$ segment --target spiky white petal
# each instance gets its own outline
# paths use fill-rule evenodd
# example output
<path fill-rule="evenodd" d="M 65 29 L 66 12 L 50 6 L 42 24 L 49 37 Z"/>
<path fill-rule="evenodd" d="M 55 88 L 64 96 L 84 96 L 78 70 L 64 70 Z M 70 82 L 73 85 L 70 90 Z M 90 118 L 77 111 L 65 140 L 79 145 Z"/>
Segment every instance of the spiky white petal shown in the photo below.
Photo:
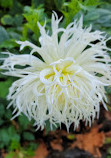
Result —
<path fill-rule="evenodd" d="M 46 120 L 50 120 L 51 127 L 53 123 L 54 125 L 64 123 L 68 130 L 71 124 L 74 123 L 74 130 L 78 127 L 80 120 L 84 120 L 87 124 L 91 125 L 91 123 L 95 118 L 99 116 L 100 106 L 101 101 L 106 109 L 105 101 L 107 101 L 105 94 L 104 86 L 111 85 L 111 67 L 109 63 L 111 61 L 109 56 L 107 52 L 110 49 L 106 47 L 106 43 L 107 39 L 103 34 L 103 32 L 97 31 L 91 32 L 91 27 L 83 29 L 83 18 L 81 17 L 79 21 L 75 21 L 68 25 L 66 29 L 58 27 L 60 20 L 55 12 L 52 15 L 52 35 L 48 35 L 45 29 L 45 25 L 41 26 L 38 22 L 41 34 L 40 39 L 41 48 L 27 41 L 22 42 L 20 41 L 16 42 L 21 45 L 20 50 L 27 46 L 32 48 L 30 55 L 16 55 L 9 53 L 4 53 L 9 55 L 9 57 L 5 59 L 3 64 L 1 67 L 2 69 L 7 70 L 4 74 L 13 76 L 21 78 L 13 83 L 9 90 L 8 100 L 11 100 L 9 107 L 13 105 L 15 109 L 13 113 L 17 112 L 15 116 L 17 116 L 22 112 L 30 119 L 34 119 L 36 123 L 37 127 L 43 129 L 45 125 Z M 37 51 L 43 58 L 44 62 L 39 59 L 32 54 Z M 58 42 L 58 35 L 61 31 L 62 34 Z M 22 68 L 17 68 L 16 65 L 26 66 Z M 101 77 L 100 77 L 96 74 L 101 74 Z"/>

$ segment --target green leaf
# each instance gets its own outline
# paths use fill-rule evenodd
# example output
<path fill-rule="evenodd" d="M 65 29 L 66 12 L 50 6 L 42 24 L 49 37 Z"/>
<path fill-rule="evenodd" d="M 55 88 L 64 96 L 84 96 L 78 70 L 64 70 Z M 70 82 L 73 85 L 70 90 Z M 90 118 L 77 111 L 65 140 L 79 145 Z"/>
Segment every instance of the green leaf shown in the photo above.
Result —
<path fill-rule="evenodd" d="M 0 119 L 0 126 L 3 125 L 4 121 L 3 119 Z"/>
<path fill-rule="evenodd" d="M 1 18 L 1 22 L 4 26 L 5 25 L 15 26 L 13 25 L 18 26 L 22 25 L 23 20 L 23 16 L 20 14 L 16 14 L 16 15 L 12 17 L 11 15 L 7 14 L 5 15 Z"/>
<path fill-rule="evenodd" d="M 97 6 L 99 3 L 100 5 L 99 0 L 95 1 L 96 0 L 84 0 L 86 1 L 80 0 L 70 0 L 72 1 L 65 2 L 62 8 L 61 9 L 61 10 L 65 17 L 65 22 L 66 22 L 65 26 L 66 26 L 72 21 L 73 21 L 75 15 L 81 11 L 82 10 L 86 10 L 91 7 L 93 7 L 93 8 Z M 96 12 L 90 12 L 93 14 L 93 13 L 96 14 Z M 94 15 L 90 16 L 92 18 L 94 17 L 92 16 Z"/>
<path fill-rule="evenodd" d="M 63 8 L 64 0 L 54 0 L 55 3 L 57 8 L 60 10 L 61 10 L 62 6 Z"/>
<path fill-rule="evenodd" d="M 15 154 L 14 152 L 10 152 L 4 157 L 7 158 L 13 158 Z"/>
<path fill-rule="evenodd" d="M 14 18 L 14 23 L 17 27 L 18 26 L 22 25 L 23 20 L 23 16 L 18 14 L 16 14 Z"/>
<path fill-rule="evenodd" d="M 64 7 L 61 9 L 63 10 L 61 10 L 65 17 L 66 25 L 65 23 L 66 26 L 73 20 L 74 16 L 75 15 L 81 10 L 80 5 L 81 2 L 82 4 L 82 0 L 72 0 L 66 3 L 64 3 Z"/>
<path fill-rule="evenodd" d="M 23 129 L 23 130 L 28 128 L 29 122 L 28 118 L 24 115 L 20 115 L 18 118 L 19 124 L 21 129 Z"/>
<path fill-rule="evenodd" d="M 8 120 L 10 120 L 12 116 L 12 111 L 10 109 L 6 109 L 5 113 L 6 112 L 5 118 Z M 7 105 L 8 105 L 8 104 L 7 103 Z"/>
<path fill-rule="evenodd" d="M 31 3 L 34 8 L 36 8 L 40 5 L 45 3 L 43 2 L 46 0 L 32 0 Z"/>
<path fill-rule="evenodd" d="M 12 126 L 8 128 L 8 133 L 11 140 L 14 141 L 15 140 L 19 142 L 20 138 L 20 137 L 17 133 L 16 129 Z"/>
<path fill-rule="evenodd" d="M 39 144 L 40 143 L 35 142 L 37 143 L 31 142 L 28 144 L 28 148 L 32 150 L 36 150 L 38 148 Z"/>
<path fill-rule="evenodd" d="M 4 48 L 11 49 L 17 47 L 18 47 L 18 45 L 15 40 L 11 39 L 12 40 L 7 40 L 3 42 L 0 46 L 0 48 Z"/>
<path fill-rule="evenodd" d="M 12 15 L 21 14 L 23 13 L 23 6 L 20 2 L 19 0 L 13 0 L 13 5 L 10 11 L 11 16 Z"/>
<path fill-rule="evenodd" d="M 106 158 L 111 158 L 111 147 L 109 147 L 107 153 L 110 155 Z"/>
<path fill-rule="evenodd" d="M 7 129 L 4 128 L 0 130 L 0 148 L 2 148 L 7 145 L 9 144 L 10 140 L 7 130 Z"/>
<path fill-rule="evenodd" d="M 111 94 L 111 86 L 107 86 L 109 87 L 105 87 L 105 89 L 107 93 L 107 94 Z"/>
<path fill-rule="evenodd" d="M 1 19 L 1 23 L 4 25 L 13 25 L 14 20 L 12 16 L 7 14 L 8 15 L 4 15 Z"/>
<path fill-rule="evenodd" d="M 28 148 L 26 153 L 26 150 L 25 152 L 25 156 L 27 156 L 23 158 L 30 158 L 35 155 L 35 152 L 30 148 Z"/>
<path fill-rule="evenodd" d="M 33 134 L 29 132 L 24 132 L 23 135 L 24 140 L 32 141 L 36 139 L 35 138 Z"/>
<path fill-rule="evenodd" d="M 0 26 L 0 44 L 4 41 L 9 39 L 9 36 L 7 32 L 4 27 Z"/>
<path fill-rule="evenodd" d="M 2 118 L 2 117 L 5 113 L 5 108 L 3 104 L 4 103 L 0 103 L 0 118 Z"/>
<path fill-rule="evenodd" d="M 81 9 L 82 9 L 79 13 L 75 15 L 75 19 L 78 18 L 80 18 L 81 14 L 85 15 L 84 16 L 84 26 L 89 26 L 91 23 L 92 25 L 93 30 L 100 30 L 106 32 L 108 34 L 109 34 L 110 37 L 111 33 L 111 12 L 109 8 L 106 4 L 98 6 L 100 7 L 98 8 L 94 6 L 83 6 L 83 4 L 80 4 Z M 111 9 L 111 5 L 109 3 L 109 5 Z"/>
<path fill-rule="evenodd" d="M 84 5 L 89 6 L 95 6 L 99 4 L 100 4 L 100 0 L 95 0 L 97 1 L 93 0 L 85 0 L 83 3 Z"/>
<path fill-rule="evenodd" d="M 27 40 L 28 29 L 27 24 L 24 24 L 22 35 L 23 34 L 24 41 L 26 38 Z"/>
<path fill-rule="evenodd" d="M 100 19 L 100 16 L 97 11 L 96 13 L 94 8 L 93 10 L 92 8 L 92 12 L 90 12 L 86 15 L 85 20 L 86 21 L 93 21 L 98 19 L 99 17 Z"/>
<path fill-rule="evenodd" d="M 40 7 L 41 8 L 34 9 L 30 7 L 27 7 L 27 5 L 24 9 L 24 13 L 25 11 L 24 16 L 26 18 L 27 22 L 24 26 L 23 31 L 23 37 L 25 41 L 26 39 L 24 38 L 27 38 L 28 30 L 31 30 L 34 34 L 36 36 L 36 40 L 37 42 L 39 41 L 40 33 L 39 28 L 37 24 L 38 21 L 41 25 L 43 25 L 45 20 L 45 16 L 44 9 Z"/>
<path fill-rule="evenodd" d="M 0 97 L 0 119 L 4 122 L 8 122 L 6 121 L 10 122 L 9 121 L 12 116 L 12 112 L 11 109 L 6 109 L 6 108 L 8 104 L 8 101 L 7 103 L 6 98 L 4 99 Z"/>
<path fill-rule="evenodd" d="M 109 137 L 105 139 L 105 144 L 111 144 L 111 138 Z"/>
<path fill-rule="evenodd" d="M 14 140 L 11 142 L 10 148 L 9 146 L 9 150 L 13 151 L 14 150 L 20 149 L 20 143 L 18 141 Z"/>
<path fill-rule="evenodd" d="M 9 88 L 11 85 L 12 84 L 12 80 L 10 79 L 9 79 L 5 81 L 1 81 L 0 84 L 0 89 L 1 89 L 0 93 L 0 97 L 5 98 L 8 93 L 9 89 Z"/>
<path fill-rule="evenodd" d="M 101 25 L 99 26 L 106 26 L 104 27 L 109 26 L 107 27 L 111 26 L 111 22 L 110 24 L 111 18 L 111 11 L 104 9 L 101 8 L 99 9 L 100 8 L 96 9 L 97 8 L 93 9 L 94 8 L 90 9 L 86 16 L 85 17 L 85 21 L 88 22 L 89 20 L 89 22 L 93 21 L 93 23 L 97 23 Z"/>
<path fill-rule="evenodd" d="M 4 8 L 11 8 L 13 5 L 13 0 L 0 0 L 0 6 L 2 6 Z"/>
<path fill-rule="evenodd" d="M 14 41 L 17 40 L 21 40 L 19 39 L 23 36 L 21 34 L 16 32 L 18 30 L 11 29 L 7 29 L 9 35 L 11 39 L 13 39 Z M 12 40 L 11 40 L 11 41 L 12 41 Z"/>

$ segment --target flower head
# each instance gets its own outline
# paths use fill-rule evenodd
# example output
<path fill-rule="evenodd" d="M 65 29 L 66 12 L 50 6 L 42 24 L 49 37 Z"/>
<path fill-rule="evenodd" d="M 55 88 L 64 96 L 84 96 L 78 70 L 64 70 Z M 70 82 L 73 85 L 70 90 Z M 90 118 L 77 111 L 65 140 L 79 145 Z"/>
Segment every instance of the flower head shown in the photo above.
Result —
<path fill-rule="evenodd" d="M 109 62 L 111 62 L 110 58 L 107 52 L 110 49 L 106 47 L 106 43 L 107 39 L 103 34 L 103 32 L 97 31 L 91 32 L 91 26 L 87 28 L 83 29 L 83 21 L 82 16 L 79 21 L 75 21 L 69 24 L 66 29 L 58 27 L 58 23 L 62 20 L 57 17 L 56 13 L 52 13 L 52 34 L 50 35 L 45 31 L 45 26 L 41 26 L 38 22 L 39 29 L 41 34 L 40 39 L 41 48 L 27 41 L 22 42 L 18 41 L 17 43 L 21 45 L 20 50 L 27 46 L 31 47 L 32 49 L 29 55 L 16 55 L 6 52 L 10 56 L 4 59 L 4 62 L 1 68 L 8 71 L 3 73 L 10 76 L 14 76 L 20 78 L 13 83 L 9 90 L 8 100 L 12 100 L 10 101 L 9 108 L 12 104 L 15 108 L 13 113 L 17 112 L 14 117 L 19 115 L 22 111 L 29 119 L 34 119 L 36 123 L 37 127 L 43 129 L 45 125 L 46 120 L 50 120 L 50 125 L 54 125 L 64 123 L 68 129 L 73 122 L 75 130 L 78 127 L 80 120 L 84 120 L 87 124 L 91 125 L 91 123 L 95 118 L 99 116 L 100 106 L 101 101 L 106 109 L 105 101 L 107 101 L 105 94 L 104 86 L 107 86 L 111 84 L 111 68 Z M 34 51 L 35 52 L 39 53 L 43 60 L 43 61 L 33 55 Z M 58 41 L 58 35 L 61 31 L 63 33 Z M 26 66 L 22 68 L 17 68 L 17 65 Z"/>

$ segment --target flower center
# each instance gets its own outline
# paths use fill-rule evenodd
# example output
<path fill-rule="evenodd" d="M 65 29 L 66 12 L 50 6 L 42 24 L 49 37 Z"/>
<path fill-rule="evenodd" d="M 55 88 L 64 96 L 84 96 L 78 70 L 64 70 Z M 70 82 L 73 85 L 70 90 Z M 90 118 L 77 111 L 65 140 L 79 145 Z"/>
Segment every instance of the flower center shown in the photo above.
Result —
<path fill-rule="evenodd" d="M 82 68 L 76 64 L 73 58 L 67 58 L 65 59 L 61 59 L 55 62 L 51 63 L 49 67 L 41 71 L 40 76 L 40 78 L 41 82 L 45 84 L 46 85 L 51 85 L 55 83 L 60 85 L 60 86 L 65 88 L 66 87 L 71 83 L 71 80 L 73 80 L 74 76 L 82 70 Z"/>
<path fill-rule="evenodd" d="M 65 60 L 61 59 L 57 61 L 50 64 L 50 66 L 44 69 L 40 72 L 40 80 L 45 86 L 45 94 L 47 101 L 50 104 L 48 105 L 52 105 L 52 104 L 59 107 L 60 110 L 66 109 L 67 105 L 69 105 L 74 104 L 74 100 L 77 99 L 79 99 L 81 97 L 80 94 L 81 93 L 79 87 L 80 86 L 77 80 L 78 80 L 78 77 L 80 77 L 82 69 L 79 65 L 77 65 L 73 58 L 66 58 Z"/>

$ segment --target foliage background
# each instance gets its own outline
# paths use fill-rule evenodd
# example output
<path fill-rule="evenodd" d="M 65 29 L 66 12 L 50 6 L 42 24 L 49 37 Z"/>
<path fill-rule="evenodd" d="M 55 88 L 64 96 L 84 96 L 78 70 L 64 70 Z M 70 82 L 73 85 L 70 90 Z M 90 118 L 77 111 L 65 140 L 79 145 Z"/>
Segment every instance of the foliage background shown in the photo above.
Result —
<path fill-rule="evenodd" d="M 38 20 L 43 26 L 45 19 L 47 23 L 46 27 L 51 31 L 50 28 L 50 22 L 52 11 L 56 11 L 59 16 L 63 16 L 63 19 L 61 23 L 61 27 L 65 27 L 72 21 L 76 18 L 79 18 L 83 13 L 84 17 L 84 26 L 89 26 L 91 23 L 93 30 L 99 29 L 107 33 L 107 36 L 111 36 L 111 1 L 109 0 L 69 0 L 28 0 L 30 1 L 24 0 L 0 0 L 0 52 L 4 51 L 9 51 L 15 54 L 22 54 L 30 52 L 29 48 L 25 48 L 23 51 L 19 52 L 19 45 L 14 41 L 21 40 L 28 40 L 40 46 L 39 39 L 40 33 L 37 24 Z M 6 158 L 10 158 L 14 157 L 15 152 L 16 153 L 16 157 L 20 158 L 20 154 L 22 154 L 23 158 L 30 157 L 34 155 L 35 150 L 39 144 L 36 140 L 45 132 L 46 135 L 49 131 L 49 126 L 48 121 L 45 131 L 41 132 L 42 131 L 35 132 L 35 127 L 33 127 L 33 119 L 30 123 L 27 118 L 22 114 L 17 118 L 10 120 L 12 116 L 13 109 L 7 109 L 8 101 L 7 103 L 6 97 L 8 93 L 8 90 L 12 83 L 16 78 L 9 77 L 3 76 L 0 72 L 0 151 L 8 152 Z M 111 91 L 111 87 L 107 87 L 106 90 L 107 95 L 110 100 Z M 109 41 L 107 46 L 111 47 L 111 41 Z M 0 58 L 3 58 L 4 56 L 1 52 L 0 54 Z M 34 55 L 39 57 L 38 53 Z M 0 65 L 2 62 L 0 59 Z M 110 105 L 107 106 L 110 108 Z"/>

